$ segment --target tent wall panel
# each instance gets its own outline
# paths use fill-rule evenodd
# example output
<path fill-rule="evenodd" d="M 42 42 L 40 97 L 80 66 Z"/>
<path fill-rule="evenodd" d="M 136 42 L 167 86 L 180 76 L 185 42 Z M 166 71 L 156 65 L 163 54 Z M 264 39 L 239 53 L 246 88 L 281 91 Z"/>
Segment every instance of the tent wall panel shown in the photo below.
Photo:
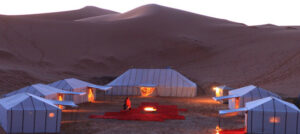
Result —
<path fill-rule="evenodd" d="M 247 116 L 248 117 L 247 122 L 247 131 L 248 133 L 252 133 L 252 122 L 253 120 L 252 115 L 252 111 L 248 111 Z"/>
<path fill-rule="evenodd" d="M 56 132 L 60 132 L 61 120 L 61 114 L 62 114 L 61 110 L 56 111 L 59 113 L 57 113 L 57 117 L 56 126 L 57 124 Z"/>
<path fill-rule="evenodd" d="M 176 96 L 183 97 L 183 90 L 184 92 L 183 85 L 183 80 L 178 78 L 178 85 L 177 92 Z"/>
<path fill-rule="evenodd" d="M 268 112 L 264 112 L 263 117 L 264 115 L 263 120 L 264 124 L 262 125 L 264 126 L 263 129 L 264 127 L 263 132 L 266 133 L 273 133 L 275 129 L 274 130 L 275 127 L 274 126 L 275 124 L 270 122 L 270 119 L 274 117 L 274 112 L 272 112 L 266 111 Z"/>
<path fill-rule="evenodd" d="M 171 96 L 175 97 L 177 92 L 178 86 L 177 82 L 178 84 L 177 80 L 178 81 L 177 73 L 173 71 L 172 70 L 171 84 L 171 92 L 170 96 Z"/>
<path fill-rule="evenodd" d="M 263 123 L 261 119 L 263 119 L 263 110 L 261 106 L 256 108 L 260 110 L 260 111 L 253 112 L 252 115 L 252 119 L 255 119 L 253 120 L 252 121 L 252 132 L 254 129 L 256 133 L 262 133 L 263 131 Z"/>
<path fill-rule="evenodd" d="M 56 125 L 57 118 L 56 120 L 57 116 L 57 110 L 47 110 L 46 123 L 46 132 L 53 133 L 55 133 L 57 128 L 57 123 Z M 53 117 L 49 117 L 50 112 L 51 113 L 54 113 L 55 116 Z"/>
<path fill-rule="evenodd" d="M 34 129 L 36 133 L 40 133 L 45 132 L 46 128 L 46 118 L 47 114 L 45 110 L 36 110 L 35 115 L 35 127 Z"/>
<path fill-rule="evenodd" d="M 300 112 L 297 112 L 297 119 L 296 117 L 297 123 L 296 122 L 297 128 L 297 132 L 296 130 L 297 134 L 300 134 Z"/>
<path fill-rule="evenodd" d="M 286 132 L 284 133 L 288 134 L 291 134 L 297 131 L 296 128 L 297 130 L 297 112 L 289 112 L 289 114 L 286 114 Z"/>

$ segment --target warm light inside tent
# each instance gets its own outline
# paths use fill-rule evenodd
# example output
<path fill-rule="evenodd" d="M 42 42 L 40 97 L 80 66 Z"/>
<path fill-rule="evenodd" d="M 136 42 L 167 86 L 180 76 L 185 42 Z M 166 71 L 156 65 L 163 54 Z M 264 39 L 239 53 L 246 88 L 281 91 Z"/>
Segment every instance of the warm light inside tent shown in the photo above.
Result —
<path fill-rule="evenodd" d="M 141 95 L 144 96 L 149 96 L 154 92 L 155 88 L 156 87 L 140 87 Z"/>
<path fill-rule="evenodd" d="M 215 92 L 216 97 L 218 97 L 222 96 L 222 89 L 218 87 L 213 87 L 213 89 Z"/>
<path fill-rule="evenodd" d="M 57 97 L 58 101 L 63 101 L 63 94 L 57 94 Z M 59 108 L 62 109 L 63 109 L 63 106 L 62 105 L 58 105 Z"/>
<path fill-rule="evenodd" d="M 88 102 L 94 102 L 95 101 L 94 92 L 93 94 L 93 89 L 92 88 L 88 88 Z"/>
<path fill-rule="evenodd" d="M 157 109 L 153 107 L 144 107 L 144 111 L 149 112 L 155 112 Z"/>
<path fill-rule="evenodd" d="M 235 98 L 235 109 L 238 109 L 239 107 L 239 98 Z"/>
<path fill-rule="evenodd" d="M 279 123 L 280 122 L 280 118 L 278 117 L 270 117 L 269 122 L 272 123 Z"/>
<path fill-rule="evenodd" d="M 50 114 L 49 112 L 49 117 L 52 118 L 56 115 L 55 114 L 51 112 Z"/>

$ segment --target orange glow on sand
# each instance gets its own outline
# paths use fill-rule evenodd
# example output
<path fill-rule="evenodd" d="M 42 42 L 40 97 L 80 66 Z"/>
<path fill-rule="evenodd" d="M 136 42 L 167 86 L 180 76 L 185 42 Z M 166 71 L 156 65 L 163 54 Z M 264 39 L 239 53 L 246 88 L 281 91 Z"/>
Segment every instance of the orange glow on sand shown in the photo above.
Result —
<path fill-rule="evenodd" d="M 278 117 L 270 117 L 269 122 L 272 123 L 279 123 L 280 122 L 280 118 Z"/>
<path fill-rule="evenodd" d="M 216 126 L 216 134 L 220 134 L 220 130 L 221 131 L 223 130 L 218 126 Z"/>
<path fill-rule="evenodd" d="M 57 94 L 57 97 L 58 101 L 63 101 L 63 94 Z M 65 108 L 61 105 L 59 105 L 57 106 L 61 109 Z"/>
<path fill-rule="evenodd" d="M 153 92 L 155 89 L 155 87 L 140 87 L 141 95 L 144 96 L 150 96 Z"/>
<path fill-rule="evenodd" d="M 150 112 L 154 112 L 158 110 L 153 107 L 146 107 L 145 106 L 144 111 Z"/>
<path fill-rule="evenodd" d="M 94 102 L 95 101 L 94 92 L 93 94 L 93 89 L 92 88 L 88 88 L 88 102 Z"/>

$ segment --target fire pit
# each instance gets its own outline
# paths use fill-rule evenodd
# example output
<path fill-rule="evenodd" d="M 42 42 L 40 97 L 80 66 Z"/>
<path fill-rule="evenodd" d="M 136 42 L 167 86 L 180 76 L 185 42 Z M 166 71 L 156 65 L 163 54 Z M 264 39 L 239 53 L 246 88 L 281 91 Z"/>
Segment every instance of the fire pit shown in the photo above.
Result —
<path fill-rule="evenodd" d="M 147 112 L 156 112 L 158 110 L 154 107 L 150 106 L 146 106 L 145 108 L 144 106 L 144 111 Z"/>

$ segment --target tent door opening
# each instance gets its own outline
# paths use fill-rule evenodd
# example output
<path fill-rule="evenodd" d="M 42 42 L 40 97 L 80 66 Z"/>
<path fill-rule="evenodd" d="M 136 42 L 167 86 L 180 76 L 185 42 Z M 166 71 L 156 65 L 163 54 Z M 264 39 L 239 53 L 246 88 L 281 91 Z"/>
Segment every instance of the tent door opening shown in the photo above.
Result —
<path fill-rule="evenodd" d="M 235 98 L 235 109 L 238 109 L 239 107 L 239 98 Z"/>
<path fill-rule="evenodd" d="M 57 100 L 59 101 L 63 101 L 64 99 L 64 95 L 59 93 L 58 95 L 57 93 Z M 65 107 L 62 105 L 58 105 L 59 108 L 62 109 Z"/>
<path fill-rule="evenodd" d="M 138 87 L 140 88 L 141 96 L 152 96 L 153 92 L 155 91 L 155 87 L 150 87 L 140 86 L 142 87 Z"/>
<path fill-rule="evenodd" d="M 94 102 L 95 100 L 95 96 L 93 88 L 88 88 L 87 90 L 88 98 L 88 102 Z"/>

